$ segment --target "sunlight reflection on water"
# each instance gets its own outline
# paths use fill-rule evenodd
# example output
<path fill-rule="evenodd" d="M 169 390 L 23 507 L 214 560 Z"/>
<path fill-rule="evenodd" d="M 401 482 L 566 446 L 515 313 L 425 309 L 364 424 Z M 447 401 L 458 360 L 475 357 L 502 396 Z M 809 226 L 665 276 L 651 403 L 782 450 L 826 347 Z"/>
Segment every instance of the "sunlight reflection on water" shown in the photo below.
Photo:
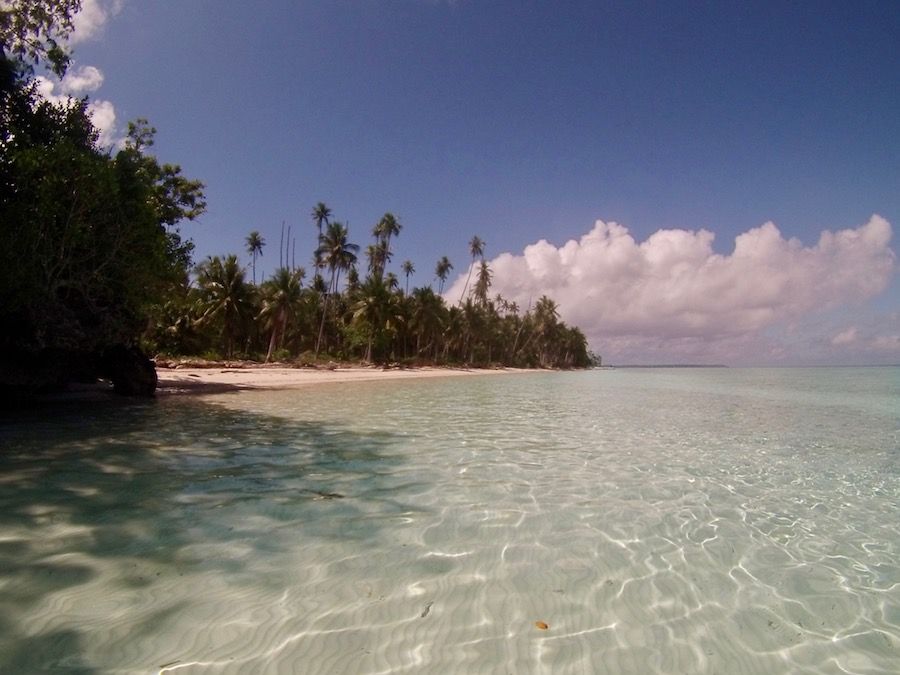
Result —
<path fill-rule="evenodd" d="M 680 673 L 895 672 L 900 658 L 900 463 L 898 457 L 899 369 L 747 370 L 625 370 L 336 385 L 289 391 L 245 393 L 41 413 L 0 426 L 0 671 L 149 672 L 553 672 Z"/>

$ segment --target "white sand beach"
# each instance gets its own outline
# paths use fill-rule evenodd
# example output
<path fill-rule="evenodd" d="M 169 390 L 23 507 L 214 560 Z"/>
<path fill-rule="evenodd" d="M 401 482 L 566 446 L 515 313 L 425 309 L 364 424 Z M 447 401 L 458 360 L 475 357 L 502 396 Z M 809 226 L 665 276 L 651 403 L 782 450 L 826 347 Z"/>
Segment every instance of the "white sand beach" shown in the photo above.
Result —
<path fill-rule="evenodd" d="M 215 393 L 238 390 L 267 390 L 296 388 L 320 384 L 378 380 L 378 381 L 480 375 L 494 375 L 528 371 L 517 369 L 472 369 L 427 367 L 411 369 L 386 369 L 378 367 L 339 367 L 332 369 L 324 369 L 259 366 L 234 368 L 225 367 L 207 368 L 180 367 L 176 368 L 157 368 L 159 381 L 156 395 L 163 395 Z"/>

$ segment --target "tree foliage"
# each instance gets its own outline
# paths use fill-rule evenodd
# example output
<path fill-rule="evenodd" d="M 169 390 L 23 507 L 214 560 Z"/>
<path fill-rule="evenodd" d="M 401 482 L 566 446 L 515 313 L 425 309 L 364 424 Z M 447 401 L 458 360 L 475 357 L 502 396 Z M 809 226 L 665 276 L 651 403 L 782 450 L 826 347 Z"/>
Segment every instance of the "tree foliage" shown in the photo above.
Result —
<path fill-rule="evenodd" d="M 326 359 L 355 360 L 377 363 L 438 364 L 490 367 L 501 365 L 522 367 L 575 368 L 593 365 L 583 332 L 560 321 L 557 303 L 545 296 L 523 314 L 515 303 L 490 294 L 493 274 L 486 260 L 480 260 L 471 293 L 460 306 L 451 306 L 429 286 L 407 290 L 393 273 L 370 260 L 366 277 L 360 279 L 356 254 L 360 247 L 351 242 L 348 226 L 331 220 L 323 230 L 316 256 L 330 273 L 326 281 L 317 275 L 309 286 L 304 287 L 302 270 L 279 269 L 258 287 L 248 283 L 235 257 L 211 259 L 198 267 L 193 309 L 194 325 L 204 336 L 200 345 L 176 312 L 177 323 L 157 334 L 168 337 L 182 333 L 187 341 L 182 349 L 165 344 L 169 352 L 198 355 L 214 353 L 252 359 L 318 359 L 320 349 Z M 232 288 L 240 299 L 231 303 L 244 309 L 233 312 L 234 320 L 225 321 L 225 288 Z M 452 266 L 448 258 L 442 257 L 435 272 L 442 284 Z M 211 269 L 228 270 L 227 281 L 209 284 Z M 373 250 L 387 251 L 386 237 L 379 232 Z M 411 276 L 414 264 L 407 259 L 400 270 Z M 346 285 L 339 281 L 346 272 Z"/>
<path fill-rule="evenodd" d="M 30 71 L 32 64 L 44 62 L 59 76 L 63 75 L 69 63 L 69 57 L 65 47 L 65 40 L 72 30 L 74 17 L 81 8 L 82 0 L 4 0 L 0 5 L 0 56 L 7 65 Z"/>
<path fill-rule="evenodd" d="M 183 177 L 179 166 L 160 163 L 147 151 L 155 131 L 142 120 L 131 126 L 127 145 L 113 156 L 98 146 L 98 134 L 87 113 L 85 100 L 58 105 L 40 98 L 28 70 L 3 58 L 13 76 L 11 85 L 0 93 L 0 245 L 7 259 L 0 272 L 0 384 L 28 382 L 30 372 L 56 359 L 71 366 L 33 378 L 37 384 L 54 384 L 72 377 L 72 369 L 89 378 L 99 357 L 109 345 L 136 345 L 153 311 L 160 311 L 172 286 L 182 284 L 189 268 L 192 244 L 181 239 L 178 223 L 204 212 L 203 184 Z M 23 17 L 36 26 L 33 40 L 18 48 L 24 56 L 51 58 L 53 30 L 37 8 L 40 3 L 17 3 L 34 12 Z M 68 12 L 78 3 L 44 3 L 46 11 Z M 4 16 L 4 29 L 15 31 L 19 17 Z"/>

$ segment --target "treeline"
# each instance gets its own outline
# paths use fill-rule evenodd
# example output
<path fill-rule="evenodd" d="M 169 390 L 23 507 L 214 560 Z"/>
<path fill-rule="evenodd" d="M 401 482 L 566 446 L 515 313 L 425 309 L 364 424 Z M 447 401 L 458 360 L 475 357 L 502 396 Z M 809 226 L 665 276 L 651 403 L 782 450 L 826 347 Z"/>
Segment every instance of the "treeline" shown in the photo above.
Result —
<path fill-rule="evenodd" d="M 389 213 L 374 226 L 372 243 L 363 251 L 349 240 L 347 226 L 333 220 L 330 209 L 320 202 L 313 211 L 316 239 L 308 278 L 282 241 L 281 264 L 271 278 L 256 283 L 256 261 L 266 244 L 257 231 L 247 238 L 252 278 L 235 255 L 208 258 L 195 266 L 191 241 L 182 239 L 178 224 L 205 212 L 204 184 L 184 177 L 179 166 L 160 162 L 150 152 L 155 131 L 143 119 L 129 125 L 128 137 L 117 152 L 100 146 L 84 99 L 57 104 L 40 97 L 33 69 L 42 64 L 62 78 L 69 60 L 63 46 L 81 3 L 77 0 L 17 0 L 0 4 L 0 246 L 5 260 L 0 267 L 0 399 L 10 400 L 75 381 L 107 377 L 124 393 L 153 393 L 157 375 L 144 353 L 274 360 L 360 360 L 379 363 L 390 362 L 582 368 L 590 363 L 584 334 L 559 322 L 555 303 L 543 297 L 524 311 L 499 297 L 490 297 L 491 272 L 483 257 L 483 242 L 476 237 L 471 242 L 473 262 L 462 298 L 447 303 L 440 295 L 453 265 L 444 257 L 435 269 L 439 289 L 407 287 L 415 266 L 408 260 L 401 267 L 404 284 L 389 268 L 401 224 Z"/>
<path fill-rule="evenodd" d="M 463 294 L 457 301 L 447 302 L 440 293 L 453 266 L 446 256 L 437 261 L 434 272 L 439 291 L 427 286 L 409 289 L 409 278 L 416 268 L 408 259 L 400 267 L 402 278 L 387 269 L 393 257 L 392 246 L 403 226 L 393 214 L 387 212 L 372 229 L 373 240 L 362 253 L 359 245 L 351 243 L 347 226 L 332 219 L 332 210 L 321 202 L 310 213 L 318 234 L 309 272 L 288 262 L 294 257 L 281 236 L 279 257 L 282 264 L 270 278 L 256 285 L 235 254 L 208 258 L 196 267 L 194 278 L 172 293 L 156 315 L 152 330 L 145 337 L 149 349 L 166 354 L 273 361 L 298 360 L 313 363 L 323 358 L 378 363 L 433 364 L 567 368 L 587 367 L 592 363 L 583 332 L 560 321 L 556 304 L 545 296 L 525 311 L 498 295 L 491 296 L 492 272 L 484 257 L 484 242 L 476 236 L 469 243 L 473 258 Z M 257 261 L 266 241 L 256 230 L 246 238 L 253 280 Z"/>

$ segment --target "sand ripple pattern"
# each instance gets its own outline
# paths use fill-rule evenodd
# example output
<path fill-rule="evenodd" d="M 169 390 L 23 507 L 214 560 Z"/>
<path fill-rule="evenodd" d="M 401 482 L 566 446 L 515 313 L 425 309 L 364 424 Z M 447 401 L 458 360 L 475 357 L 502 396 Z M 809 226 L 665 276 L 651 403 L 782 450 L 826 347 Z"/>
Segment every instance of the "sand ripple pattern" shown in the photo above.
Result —
<path fill-rule="evenodd" d="M 204 673 L 896 673 L 900 660 L 900 422 L 896 412 L 900 383 L 897 369 L 827 369 L 803 371 L 613 371 L 339 385 L 300 391 L 254 392 L 96 409 L 68 408 L 50 419 L 39 413 L 0 425 L 0 673 Z"/>

